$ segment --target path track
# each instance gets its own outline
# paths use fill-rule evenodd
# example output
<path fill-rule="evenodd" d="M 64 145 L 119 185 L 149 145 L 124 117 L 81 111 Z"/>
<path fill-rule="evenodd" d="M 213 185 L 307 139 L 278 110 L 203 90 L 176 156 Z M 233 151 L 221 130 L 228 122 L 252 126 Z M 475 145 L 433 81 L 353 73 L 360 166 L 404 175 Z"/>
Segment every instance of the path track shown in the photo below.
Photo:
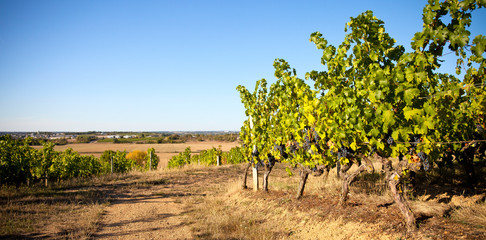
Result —
<path fill-rule="evenodd" d="M 191 220 L 186 217 L 187 213 L 191 211 L 189 202 L 193 197 L 214 194 L 213 190 L 229 180 L 237 178 L 241 171 L 241 166 L 224 166 L 185 170 L 181 172 L 162 171 L 155 173 L 150 173 L 150 176 L 142 175 L 132 183 L 121 186 L 115 186 L 111 195 L 112 202 L 104 211 L 98 232 L 93 237 L 97 239 L 192 239 Z"/>

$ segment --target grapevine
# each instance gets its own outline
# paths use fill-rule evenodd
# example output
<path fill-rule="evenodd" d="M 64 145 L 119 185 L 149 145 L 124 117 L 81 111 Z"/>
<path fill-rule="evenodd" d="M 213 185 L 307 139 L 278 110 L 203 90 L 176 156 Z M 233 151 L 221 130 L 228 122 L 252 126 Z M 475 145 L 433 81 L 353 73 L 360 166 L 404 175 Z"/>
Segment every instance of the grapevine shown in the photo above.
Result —
<path fill-rule="evenodd" d="M 471 12 L 486 5 L 481 1 L 431 1 L 424 7 L 423 30 L 415 34 L 411 43 L 413 52 L 407 52 L 385 31 L 384 22 L 375 17 L 372 11 L 367 11 L 351 19 L 345 26 L 346 35 L 340 46 L 333 46 L 318 32 L 312 33 L 310 39 L 322 53 L 321 63 L 325 66 L 325 71 L 312 71 L 305 74 L 306 79 L 313 81 L 313 88 L 297 76 L 296 71 L 284 60 L 278 59 L 274 62 L 276 81 L 271 87 L 267 98 L 262 98 L 261 105 L 248 103 L 257 102 L 256 93 L 246 95 L 239 89 L 248 115 L 257 119 L 255 129 L 249 128 L 246 120 L 242 128 L 243 136 L 251 136 L 251 141 L 244 142 L 248 146 L 257 145 L 260 156 L 268 156 L 267 165 L 273 167 L 273 157 L 291 166 L 301 166 L 301 179 L 298 197 L 302 194 L 307 176 L 310 172 L 316 173 L 337 165 L 343 175 L 343 187 L 341 203 L 345 202 L 347 195 L 347 187 L 360 172 L 374 169 L 368 158 L 373 156 L 381 161 L 386 173 L 387 185 L 404 217 L 408 231 L 413 231 L 416 227 L 414 215 L 400 189 L 408 172 L 423 170 L 427 171 L 435 166 L 444 167 L 440 162 L 456 160 L 462 165 L 472 186 L 478 182 L 474 167 L 474 159 L 485 160 L 485 151 L 486 81 L 484 77 L 486 62 L 484 55 L 486 47 L 486 38 L 481 35 L 471 37 L 467 29 L 471 23 Z M 455 53 L 457 61 L 456 75 L 438 72 L 445 49 Z M 345 171 L 354 163 L 358 164 L 358 170 L 349 174 Z M 391 158 L 399 158 L 398 166 L 392 166 Z M 457 78 L 461 72 L 465 73 L 462 79 Z"/>

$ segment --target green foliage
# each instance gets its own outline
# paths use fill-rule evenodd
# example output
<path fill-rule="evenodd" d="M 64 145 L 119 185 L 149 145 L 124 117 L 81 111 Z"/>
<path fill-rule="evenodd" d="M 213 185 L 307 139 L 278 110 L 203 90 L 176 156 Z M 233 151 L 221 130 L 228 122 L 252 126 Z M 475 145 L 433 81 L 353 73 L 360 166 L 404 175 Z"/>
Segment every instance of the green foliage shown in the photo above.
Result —
<path fill-rule="evenodd" d="M 127 158 L 127 152 L 125 151 L 118 151 L 106 150 L 106 152 L 105 150 L 100 158 L 100 160 L 103 166 L 103 168 L 102 166 L 103 172 L 107 173 L 111 172 L 111 162 L 113 159 L 113 172 L 118 173 L 125 173 L 131 170 L 136 167 L 136 163 L 134 160 L 128 159 Z"/>
<path fill-rule="evenodd" d="M 244 121 L 240 134 L 243 144 L 244 159 L 255 162 L 270 153 L 278 159 L 280 153 L 274 150 L 276 145 L 286 145 L 284 150 L 290 157 L 281 160 L 294 166 L 298 164 L 312 168 L 317 165 L 332 165 L 340 158 L 335 154 L 345 148 L 356 157 L 370 155 L 376 151 L 383 157 L 403 157 L 411 161 L 420 153 L 424 166 L 428 165 L 427 159 L 433 162 L 442 163 L 455 159 L 462 163 L 470 178 L 474 179 L 474 163 L 485 159 L 485 136 L 486 96 L 485 61 L 486 38 L 482 35 L 471 37 L 467 28 L 471 23 L 471 11 L 485 6 L 484 1 L 431 1 L 424 7 L 423 30 L 415 34 L 411 44 L 414 52 L 407 52 L 385 31 L 384 22 L 375 17 L 370 10 L 350 19 L 345 28 L 345 38 L 339 46 L 333 46 L 318 32 L 312 33 L 310 39 L 322 53 L 321 63 L 325 66 L 325 71 L 312 71 L 305 74 L 306 79 L 314 81 L 313 88 L 296 76 L 296 72 L 285 60 L 277 59 L 274 63 L 276 81 L 268 91 L 265 79 L 256 82 L 255 91 L 251 93 L 243 86 L 237 86 L 248 119 Z M 456 75 L 439 73 L 445 49 L 456 54 L 457 60 Z M 307 139 L 318 136 L 313 142 Z M 346 162 L 346 155 L 339 160 Z M 463 73 L 462 79 L 457 78 Z"/>
<path fill-rule="evenodd" d="M 187 147 L 184 152 L 179 153 L 171 158 L 168 163 L 168 168 L 180 168 L 188 164 L 196 164 L 209 166 L 210 165 L 217 165 L 217 156 L 220 156 L 222 160 L 222 163 L 231 164 L 236 164 L 244 162 L 243 153 L 241 147 L 236 147 L 232 148 L 229 152 L 222 152 L 220 145 L 218 148 L 213 147 L 213 148 L 201 151 L 200 153 L 192 155 L 190 147 Z"/>
<path fill-rule="evenodd" d="M 208 165 L 206 166 L 212 165 L 216 165 L 217 161 L 217 156 L 221 156 L 222 154 L 222 152 L 220 148 L 218 149 L 214 147 L 213 148 L 201 151 L 200 153 L 196 155 L 192 155 L 190 161 L 194 163 Z"/>
<path fill-rule="evenodd" d="M 70 147 L 63 152 L 57 155 L 57 156 L 52 162 L 52 164 L 49 169 L 50 177 L 61 179 L 67 179 L 77 177 L 86 177 L 99 174 L 101 171 L 101 164 L 98 159 L 93 156 L 82 156 L 77 152 L 73 151 Z"/>
<path fill-rule="evenodd" d="M 39 179 L 48 179 L 51 177 L 51 173 L 50 169 L 54 159 L 59 155 L 59 153 L 54 151 L 54 143 L 50 142 L 46 142 L 41 150 L 37 152 L 37 156 L 34 160 L 34 170 L 33 172 L 35 177 Z"/>
<path fill-rule="evenodd" d="M 19 184 L 31 178 L 32 163 L 32 159 L 35 157 L 34 150 L 26 144 L 24 144 L 20 141 L 12 139 L 8 134 L 4 136 L 0 136 L 0 184 Z"/>
<path fill-rule="evenodd" d="M 125 151 L 117 151 L 113 157 L 113 166 L 114 172 L 121 173 L 125 173 L 131 170 L 135 167 L 136 164 L 135 161 L 126 158 L 127 152 Z"/>
<path fill-rule="evenodd" d="M 223 164 L 237 164 L 245 162 L 245 159 L 242 150 L 242 148 L 238 147 L 233 147 L 227 152 L 223 152 L 222 157 Z"/>
<path fill-rule="evenodd" d="M 168 168 L 179 168 L 184 166 L 185 165 L 190 163 L 191 157 L 191 151 L 190 147 L 187 147 L 184 152 L 179 153 L 179 154 L 174 156 L 169 160 L 168 164 Z"/>
<path fill-rule="evenodd" d="M 89 143 L 93 141 L 96 141 L 97 139 L 97 137 L 92 135 L 80 135 L 76 137 L 76 141 L 79 143 Z"/>
<path fill-rule="evenodd" d="M 158 156 L 155 153 L 155 149 L 153 148 L 149 148 L 147 151 L 147 157 L 146 161 L 145 170 L 149 170 L 150 166 L 150 158 L 152 158 L 152 169 L 156 170 L 158 166 L 159 161 L 160 161 Z"/>
<path fill-rule="evenodd" d="M 120 173 L 125 173 L 135 168 L 148 170 L 149 166 L 148 162 L 150 152 L 152 155 L 152 168 L 156 169 L 160 160 L 152 147 L 146 152 L 141 152 L 144 159 L 128 159 L 126 151 L 115 151 L 108 150 L 104 152 L 99 159 L 93 156 L 84 156 L 69 148 L 62 152 L 58 152 L 54 151 L 54 143 L 50 142 L 45 142 L 42 149 L 37 150 L 29 146 L 30 138 L 24 141 L 12 139 L 10 135 L 0 136 L 0 184 L 14 184 L 19 185 L 23 183 L 32 183 L 42 180 L 55 179 L 60 180 L 78 177 L 87 177 L 102 174 L 106 174 L 111 172 L 111 161 L 113 158 L 113 172 Z M 137 165 L 137 161 L 142 162 Z"/>

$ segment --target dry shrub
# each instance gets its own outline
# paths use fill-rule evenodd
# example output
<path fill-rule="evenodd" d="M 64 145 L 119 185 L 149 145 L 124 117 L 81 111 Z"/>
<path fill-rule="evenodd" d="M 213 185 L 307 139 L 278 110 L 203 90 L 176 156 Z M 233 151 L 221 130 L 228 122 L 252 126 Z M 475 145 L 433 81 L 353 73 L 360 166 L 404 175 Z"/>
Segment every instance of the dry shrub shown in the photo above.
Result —
<path fill-rule="evenodd" d="M 137 164 L 139 166 L 145 166 L 146 162 L 147 153 L 143 151 L 137 150 L 135 150 L 127 154 L 126 158 L 132 160 L 134 160 Z"/>

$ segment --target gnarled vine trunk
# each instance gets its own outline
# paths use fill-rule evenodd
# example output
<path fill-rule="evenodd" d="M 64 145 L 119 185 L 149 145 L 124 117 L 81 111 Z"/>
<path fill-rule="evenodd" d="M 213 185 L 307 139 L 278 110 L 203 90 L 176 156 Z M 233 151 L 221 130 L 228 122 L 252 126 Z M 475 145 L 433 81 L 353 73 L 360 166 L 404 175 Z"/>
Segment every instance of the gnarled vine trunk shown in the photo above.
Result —
<path fill-rule="evenodd" d="M 399 174 L 395 172 L 396 173 L 392 174 L 388 177 L 387 178 L 387 182 L 395 202 L 399 208 L 405 220 L 408 232 L 409 231 L 415 231 L 416 229 L 416 222 L 415 217 L 409 205 L 404 196 L 403 191 L 401 191 L 396 187 L 398 186 L 399 187 L 400 178 Z"/>
<path fill-rule="evenodd" d="M 342 188 L 341 196 L 339 204 L 344 205 L 348 199 L 349 193 L 349 185 L 355 180 L 358 175 L 364 171 L 369 171 L 373 172 L 374 168 L 371 162 L 368 158 L 365 158 L 365 161 L 361 163 L 357 170 L 350 174 L 347 174 L 347 172 L 342 172 L 343 177 Z M 344 166 L 350 166 L 353 164 L 348 164 Z M 349 170 L 350 167 L 347 167 L 346 171 Z M 350 163 L 352 163 L 351 160 Z"/>
<path fill-rule="evenodd" d="M 274 166 L 268 166 L 268 164 L 266 164 L 265 167 L 265 169 L 263 177 L 263 187 L 262 185 L 263 191 L 268 192 L 268 179 L 273 167 Z"/>
<path fill-rule="evenodd" d="M 247 166 L 245 168 L 243 178 L 242 187 L 243 189 L 247 189 L 247 179 L 248 171 L 251 165 L 251 162 L 248 162 Z"/>
<path fill-rule="evenodd" d="M 270 154 L 268 154 L 268 160 L 267 164 L 264 164 L 265 170 L 264 169 L 263 184 L 263 191 L 268 192 L 268 179 L 270 174 L 272 170 L 275 165 L 276 161 L 274 157 Z"/>
<path fill-rule="evenodd" d="M 391 192 L 393 198 L 398 207 L 402 214 L 405 220 L 406 226 L 408 231 L 414 231 L 417 229 L 416 224 L 416 220 L 414 215 L 404 195 L 403 191 L 399 190 L 401 177 L 400 173 L 394 170 L 392 164 L 391 160 L 386 160 L 380 157 L 385 170 L 386 176 L 386 182 Z M 401 167 L 397 167 L 397 169 L 401 169 Z"/>
<path fill-rule="evenodd" d="M 341 196 L 339 204 L 342 205 L 344 205 L 348 199 L 349 191 L 349 186 L 356 178 L 360 173 L 366 170 L 366 165 L 361 164 L 357 170 L 350 174 L 345 173 L 343 174 L 342 189 Z"/>
<path fill-rule="evenodd" d="M 350 160 L 347 164 L 341 165 L 339 161 L 338 160 L 336 164 L 337 168 L 337 176 L 340 180 L 344 174 L 345 175 L 346 172 L 350 169 L 353 164 L 352 160 L 351 162 Z"/>
<path fill-rule="evenodd" d="M 304 190 L 305 186 L 309 173 L 308 169 L 302 168 L 300 172 L 300 180 L 299 187 L 296 198 L 299 199 L 302 197 Z"/>

